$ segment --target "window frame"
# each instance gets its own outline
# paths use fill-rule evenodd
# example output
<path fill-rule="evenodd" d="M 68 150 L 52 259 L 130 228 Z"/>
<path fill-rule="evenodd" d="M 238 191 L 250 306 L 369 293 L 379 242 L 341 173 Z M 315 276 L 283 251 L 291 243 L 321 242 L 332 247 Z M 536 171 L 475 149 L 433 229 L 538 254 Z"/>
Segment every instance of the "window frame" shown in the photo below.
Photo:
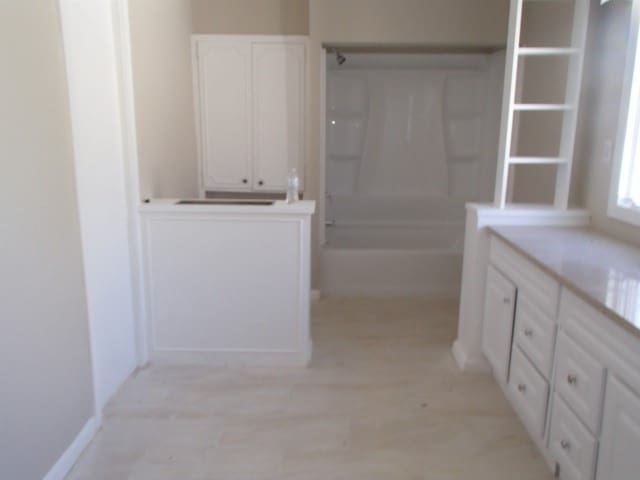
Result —
<path fill-rule="evenodd" d="M 622 92 L 617 137 L 615 146 L 614 161 L 611 173 L 607 214 L 612 218 L 635 225 L 640 227 L 640 206 L 620 206 L 618 197 L 621 181 L 621 175 L 627 161 L 633 161 L 640 162 L 640 0 L 633 0 L 631 12 L 631 21 Z"/>

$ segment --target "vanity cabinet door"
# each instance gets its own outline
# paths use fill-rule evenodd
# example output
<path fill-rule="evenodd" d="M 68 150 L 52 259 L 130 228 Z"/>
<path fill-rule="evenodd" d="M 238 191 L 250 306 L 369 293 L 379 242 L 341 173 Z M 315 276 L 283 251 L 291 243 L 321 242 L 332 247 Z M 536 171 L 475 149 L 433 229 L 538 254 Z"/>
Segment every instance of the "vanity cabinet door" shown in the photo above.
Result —
<path fill-rule="evenodd" d="M 602 430 L 600 454 L 598 461 L 597 480 L 637 480 L 640 475 L 640 398 L 615 377 L 611 375 L 607 386 Z"/>
<path fill-rule="evenodd" d="M 507 382 L 508 378 L 510 361 L 516 297 L 516 287 L 493 267 L 489 265 L 486 281 L 486 288 L 483 329 L 483 351 L 494 371 L 494 375 L 502 382 Z"/>
<path fill-rule="evenodd" d="M 305 152 L 305 127 L 304 116 L 305 94 L 305 47 L 304 43 L 284 42 L 255 42 L 252 49 L 253 67 L 253 121 L 254 189 L 268 191 L 282 191 L 286 189 L 287 174 L 291 168 L 297 167 L 302 178 L 301 168 Z"/>
<path fill-rule="evenodd" d="M 198 67 L 200 144 L 202 159 L 202 179 L 205 189 L 240 191 L 250 190 L 252 182 L 251 171 L 252 158 L 251 145 L 251 107 L 252 103 L 251 74 L 251 42 L 247 39 L 200 39 L 197 45 Z"/>

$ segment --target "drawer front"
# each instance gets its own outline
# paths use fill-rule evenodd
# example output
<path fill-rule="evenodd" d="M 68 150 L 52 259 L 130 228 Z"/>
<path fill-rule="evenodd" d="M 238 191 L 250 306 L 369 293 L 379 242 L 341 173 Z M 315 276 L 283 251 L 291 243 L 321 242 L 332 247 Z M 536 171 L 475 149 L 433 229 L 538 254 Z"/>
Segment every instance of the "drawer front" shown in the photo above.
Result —
<path fill-rule="evenodd" d="M 560 287 L 557 281 L 522 256 L 497 237 L 492 236 L 490 247 L 490 261 L 501 271 L 516 284 L 519 292 L 525 292 L 534 303 L 550 318 L 556 317 L 560 293 Z"/>
<path fill-rule="evenodd" d="M 532 434 L 542 437 L 544 433 L 549 392 L 549 385 L 545 379 L 540 375 L 531 363 L 517 347 L 513 349 L 509 388 L 511 392 L 511 396 L 514 401 L 514 405 L 521 418 Z"/>
<path fill-rule="evenodd" d="M 553 457 L 560 466 L 560 478 L 564 480 L 592 480 L 594 476 L 595 465 L 597 452 L 597 443 L 593 435 L 589 432 L 566 404 L 559 396 L 555 395 L 554 399 L 549 438 L 549 448 Z"/>
<path fill-rule="evenodd" d="M 590 430 L 597 435 L 599 431 L 603 394 L 605 369 L 599 362 L 592 357 L 579 345 L 562 331 L 558 339 L 558 346 L 556 354 L 556 366 L 555 389 Z"/>
<path fill-rule="evenodd" d="M 516 312 L 516 322 L 514 335 L 516 342 L 527 356 L 538 369 L 546 379 L 550 378 L 553 361 L 557 326 L 555 322 L 551 319 L 531 301 L 525 292 L 518 296 Z"/>

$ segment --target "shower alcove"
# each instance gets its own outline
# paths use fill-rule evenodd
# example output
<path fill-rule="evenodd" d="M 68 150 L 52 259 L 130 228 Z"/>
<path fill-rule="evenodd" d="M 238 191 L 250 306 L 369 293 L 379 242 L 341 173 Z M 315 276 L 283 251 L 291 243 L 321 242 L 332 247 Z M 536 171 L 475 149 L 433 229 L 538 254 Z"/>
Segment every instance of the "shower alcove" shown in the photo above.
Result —
<path fill-rule="evenodd" d="M 459 291 L 464 235 L 465 203 L 492 201 L 495 181 L 505 52 L 437 52 L 365 51 L 327 48 L 325 75 L 325 116 L 324 137 L 325 185 L 322 266 L 322 288 L 325 293 L 347 295 L 417 295 L 456 297 Z"/>

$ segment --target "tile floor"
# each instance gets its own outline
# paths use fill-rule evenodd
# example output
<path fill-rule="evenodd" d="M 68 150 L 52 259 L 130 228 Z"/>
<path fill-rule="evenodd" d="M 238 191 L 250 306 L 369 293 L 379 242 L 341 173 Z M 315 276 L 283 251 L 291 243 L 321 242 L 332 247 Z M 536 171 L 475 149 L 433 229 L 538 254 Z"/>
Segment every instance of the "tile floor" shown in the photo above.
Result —
<path fill-rule="evenodd" d="M 326 299 L 313 306 L 314 356 L 309 369 L 178 367 L 152 367 L 142 370 L 129 380 L 106 409 L 104 425 L 69 476 L 68 480 L 190 480 L 472 480 L 492 479 L 547 480 L 553 478 L 506 401 L 490 376 L 463 374 L 456 367 L 449 350 L 457 327 L 456 304 L 417 299 Z"/>

